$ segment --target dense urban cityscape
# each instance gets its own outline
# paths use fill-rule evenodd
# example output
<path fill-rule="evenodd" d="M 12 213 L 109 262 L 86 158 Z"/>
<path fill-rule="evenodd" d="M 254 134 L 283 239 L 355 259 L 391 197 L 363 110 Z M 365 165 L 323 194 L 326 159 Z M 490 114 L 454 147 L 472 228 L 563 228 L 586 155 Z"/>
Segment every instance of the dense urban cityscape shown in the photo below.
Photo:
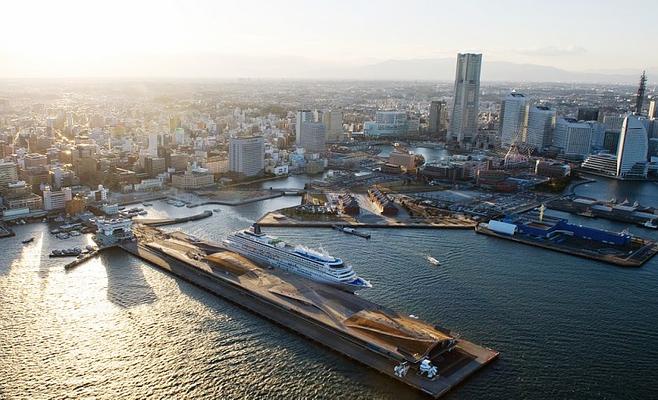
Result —
<path fill-rule="evenodd" d="M 554 47 L 548 47 L 507 51 L 483 44 L 478 51 L 450 51 L 451 81 L 442 75 L 420 80 L 404 71 L 446 63 L 424 59 L 390 60 L 363 66 L 364 79 L 347 55 L 341 70 L 325 60 L 325 70 L 296 57 L 292 63 L 317 75 L 280 76 L 274 60 L 271 75 L 259 76 L 257 56 L 248 59 L 244 74 L 230 77 L 136 75 L 93 77 L 93 73 L 70 76 L 55 71 L 68 64 L 32 65 L 32 71 L 53 71 L 34 75 L 11 72 L 31 65 L 15 53 L 0 74 L 0 247 L 7 255 L 0 272 L 0 398 L 446 398 L 652 398 L 658 376 L 658 326 L 652 317 L 658 310 L 658 81 L 649 53 L 617 64 L 598 47 Z M 203 1 L 191 6 L 174 1 L 162 8 L 192 32 L 214 32 L 205 19 L 218 11 Z M 278 49 L 257 26 L 262 14 L 286 15 L 259 2 L 252 14 L 255 33 L 244 34 L 245 27 L 221 17 L 255 53 Z M 577 68 L 577 72 L 507 61 L 500 54 L 576 63 L 577 57 L 608 61 L 610 70 Z M 108 45 L 108 54 L 79 50 L 108 64 L 126 55 Z M 149 59 L 166 64 L 166 56 L 145 52 L 133 71 L 150 68 Z M 182 29 L 168 40 L 172 48 L 194 46 Z M 509 67 L 518 80 L 494 79 L 490 69 Z M 80 5 L 52 12 L 92 15 Z M 322 51 L 353 50 L 354 43 L 333 44 Z M 139 5 L 134 11 L 145 17 L 159 7 Z M 359 25 L 355 38 L 377 44 Z M 88 30 L 106 46 L 114 37 Z M 394 16 L 383 8 L 372 13 L 386 20 Z M 161 43 L 128 29 L 140 41 Z M 0 45 L 7 55 L 21 46 Z M 390 37 L 390 51 L 404 54 Z M 320 18 L 317 29 L 325 34 L 326 20 Z M 27 48 L 33 37 L 17 37 Z M 241 15 L 225 4 L 227 16 Z M 352 15 L 337 25 L 349 28 Z M 279 26 L 272 37 L 287 37 Z M 88 70 L 103 71 L 94 61 Z M 129 50 L 130 34 L 121 43 Z M 179 58 L 194 58 L 180 49 Z"/>

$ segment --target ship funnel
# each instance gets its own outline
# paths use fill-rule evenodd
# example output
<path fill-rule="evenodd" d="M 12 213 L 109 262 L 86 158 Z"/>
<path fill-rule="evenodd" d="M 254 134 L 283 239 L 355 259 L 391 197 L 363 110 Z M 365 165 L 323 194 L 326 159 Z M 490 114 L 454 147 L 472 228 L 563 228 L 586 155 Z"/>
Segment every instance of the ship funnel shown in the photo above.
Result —
<path fill-rule="evenodd" d="M 261 232 L 260 225 L 257 223 L 255 223 L 251 226 L 253 227 L 253 232 L 256 234 L 261 234 Z"/>

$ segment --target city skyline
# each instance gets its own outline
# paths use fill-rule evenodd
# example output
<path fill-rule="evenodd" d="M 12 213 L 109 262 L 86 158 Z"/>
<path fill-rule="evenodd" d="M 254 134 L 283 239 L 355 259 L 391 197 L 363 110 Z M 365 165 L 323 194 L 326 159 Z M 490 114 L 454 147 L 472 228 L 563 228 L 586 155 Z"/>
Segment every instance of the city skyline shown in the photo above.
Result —
<path fill-rule="evenodd" d="M 642 70 L 655 71 L 658 66 L 658 56 L 643 44 L 643 38 L 655 37 L 656 29 L 650 18 L 658 8 L 653 2 L 641 2 L 633 8 L 621 8 L 611 1 L 597 2 L 535 4 L 531 9 L 517 0 L 494 4 L 474 0 L 463 3 L 418 1 L 407 5 L 408 15 L 400 20 L 393 3 L 381 3 L 375 8 L 364 2 L 322 5 L 291 2 L 272 4 L 258 1 L 216 4 L 205 1 L 186 3 L 176 1 L 131 3 L 123 2 L 67 2 L 67 6 L 37 1 L 6 4 L 6 15 L 12 15 L 0 29 L 1 78 L 34 77 L 179 77 L 228 78 L 233 77 L 358 79 L 369 74 L 360 70 L 394 61 L 407 63 L 400 68 L 400 79 L 418 79 L 414 64 L 435 60 L 453 59 L 457 52 L 484 53 L 487 63 L 503 62 L 522 65 L 543 66 L 571 72 L 612 75 L 597 78 L 602 81 L 619 81 L 619 75 L 636 75 Z M 536 70 L 534 81 L 578 80 L 578 76 L 552 76 L 550 70 Z M 630 19 L 640 30 L 608 29 Z M 500 80 L 496 75 L 489 77 L 483 68 L 483 79 Z M 436 80 L 450 79 L 437 72 Z"/>

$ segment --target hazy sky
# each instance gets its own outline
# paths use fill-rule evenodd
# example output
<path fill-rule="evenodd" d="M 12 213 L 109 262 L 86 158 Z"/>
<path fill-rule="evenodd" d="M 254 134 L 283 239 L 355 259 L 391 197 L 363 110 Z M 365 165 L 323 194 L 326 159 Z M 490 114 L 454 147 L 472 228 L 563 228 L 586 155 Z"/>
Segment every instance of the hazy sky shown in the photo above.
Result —
<path fill-rule="evenodd" d="M 144 0 L 80 1 L 3 1 L 0 28 L 0 77 L 117 76 L 184 76 L 188 70 L 209 75 L 229 75 L 242 68 L 248 71 L 251 64 L 284 59 L 297 65 L 357 65 L 392 59 L 453 57 L 460 51 L 483 52 L 486 60 L 547 65 L 572 70 L 642 69 L 658 66 L 658 0 L 636 0 L 631 3 L 606 0 L 564 0 L 536 1 L 529 0 L 379 1 L 276 1 L 148 1 Z M 221 60 L 218 67 L 209 60 Z M 222 70 L 223 61 L 231 66 Z"/>

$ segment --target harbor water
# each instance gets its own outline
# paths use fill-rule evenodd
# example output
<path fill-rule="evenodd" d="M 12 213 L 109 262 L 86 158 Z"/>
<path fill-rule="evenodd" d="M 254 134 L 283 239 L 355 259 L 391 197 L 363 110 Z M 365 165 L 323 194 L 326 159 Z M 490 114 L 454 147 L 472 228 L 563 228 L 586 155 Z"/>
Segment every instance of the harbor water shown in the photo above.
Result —
<path fill-rule="evenodd" d="M 0 241 L 0 399 L 82 398 L 224 398 L 422 399 L 426 397 L 384 376 L 118 250 L 109 251 L 67 272 L 63 266 L 71 259 L 47 257 L 51 249 L 81 246 L 91 241 L 87 234 L 62 241 L 52 236 L 46 223 L 17 226 L 15 237 Z M 375 286 L 360 293 L 362 297 L 457 331 L 465 338 L 501 352 L 501 358 L 449 393 L 446 399 L 499 399 L 503 398 L 562 399 L 653 399 L 658 375 L 658 257 L 638 269 L 623 268 L 475 234 L 469 230 L 438 230 L 370 229 L 370 241 L 328 229 L 267 228 L 265 232 L 341 256 Z M 283 197 L 236 207 L 210 206 L 189 209 L 155 201 L 147 218 L 184 216 L 218 208 L 211 218 L 168 227 L 217 242 L 234 230 L 245 228 L 268 211 L 299 203 L 299 197 Z M 601 181 L 577 187 L 578 195 L 635 200 L 645 205 L 658 205 L 658 185 Z M 571 221 L 620 231 L 626 224 L 569 215 Z M 299 176 L 276 182 L 279 187 L 301 187 L 308 178 Z M 658 232 L 630 226 L 630 232 L 658 240 Z M 428 263 L 428 254 L 441 262 L 438 266 Z M 20 240 L 35 236 L 33 243 L 22 245 Z"/>

